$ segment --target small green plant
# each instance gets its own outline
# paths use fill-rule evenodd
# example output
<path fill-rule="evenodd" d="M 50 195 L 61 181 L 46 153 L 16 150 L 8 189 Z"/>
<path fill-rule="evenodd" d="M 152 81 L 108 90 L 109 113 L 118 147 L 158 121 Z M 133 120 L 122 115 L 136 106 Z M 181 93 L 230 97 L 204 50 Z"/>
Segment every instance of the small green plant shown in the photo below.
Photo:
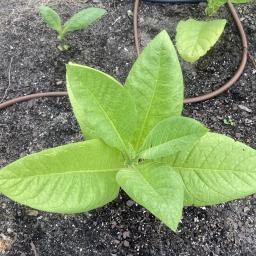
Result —
<path fill-rule="evenodd" d="M 212 15 L 218 11 L 220 7 L 224 6 L 228 1 L 229 0 L 207 0 L 207 6 L 206 11 L 207 15 Z M 250 0 L 230 0 L 231 3 L 237 4 L 246 3 L 250 2 Z"/>
<path fill-rule="evenodd" d="M 218 40 L 224 30 L 226 24 L 226 20 L 222 19 L 223 20 L 199 21 L 193 19 L 189 19 L 185 21 L 180 21 L 177 26 L 176 43 L 177 49 L 182 58 L 186 61 L 192 63 L 196 61 L 201 57 L 205 55 Z"/>
<path fill-rule="evenodd" d="M 236 122 L 231 116 L 227 116 L 229 117 L 224 118 L 223 123 L 224 121 L 224 124 L 232 126 L 236 126 Z"/>
<path fill-rule="evenodd" d="M 27 156 L 3 168 L 0 172 L 0 192 L 18 202 L 41 210 L 60 213 L 76 213 L 88 211 L 102 206 L 115 199 L 118 195 L 120 187 L 134 200 L 147 209 L 169 227 L 175 231 L 182 216 L 183 206 L 205 206 L 224 202 L 255 193 L 256 189 L 256 151 L 249 147 L 228 137 L 210 132 L 200 123 L 192 119 L 180 116 L 183 106 L 183 78 L 175 49 L 167 33 L 163 31 L 147 46 L 132 67 L 124 86 L 109 75 L 89 67 L 70 63 L 67 67 L 67 88 L 72 107 L 85 137 L 90 140 L 58 147 Z"/>
<path fill-rule="evenodd" d="M 181 57 L 186 61 L 192 63 L 198 60 L 203 56 L 213 47 L 220 37 L 224 30 L 226 23 L 225 19 L 212 20 L 206 21 L 199 21 L 189 18 L 191 19 L 180 21 L 177 26 L 176 31 L 176 43 L 177 49 Z M 219 10 L 219 8 L 228 2 L 228 0 L 207 0 L 208 4 L 206 10 L 207 15 L 212 15 Z M 231 2 L 236 4 L 249 2 L 249 0 L 231 0 Z"/>
<path fill-rule="evenodd" d="M 54 30 L 58 33 L 58 38 L 60 41 L 60 45 L 58 46 L 59 50 L 63 51 L 69 49 L 69 45 L 65 43 L 65 36 L 67 33 L 86 28 L 90 25 L 92 24 L 106 13 L 105 9 L 91 7 L 91 8 L 84 9 L 79 12 L 73 16 L 67 21 L 62 26 L 62 22 L 60 17 L 54 10 L 47 6 L 42 6 L 39 8 L 39 12 L 49 27 Z"/>

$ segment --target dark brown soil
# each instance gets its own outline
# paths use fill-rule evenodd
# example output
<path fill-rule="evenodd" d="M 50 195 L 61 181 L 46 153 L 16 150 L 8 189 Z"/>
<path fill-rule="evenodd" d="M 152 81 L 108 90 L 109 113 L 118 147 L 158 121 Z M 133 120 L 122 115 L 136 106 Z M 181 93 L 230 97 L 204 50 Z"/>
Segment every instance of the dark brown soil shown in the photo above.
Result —
<path fill-rule="evenodd" d="M 0 197 L 0 255 L 17 256 L 39 256 L 100 255 L 107 256 L 124 255 L 161 256 L 168 255 L 252 256 L 256 255 L 256 197 L 253 196 L 222 205 L 204 208 L 188 208 L 184 210 L 184 217 L 175 235 L 145 210 L 131 201 L 123 192 L 118 199 L 107 206 L 92 212 L 73 216 L 52 214 L 34 211 L 14 203 L 3 196 Z M 132 1 L 126 0 L 65 0 L 19 0 L 1 1 L 0 2 L 0 98 L 6 93 L 8 99 L 13 97 L 40 91 L 65 90 L 65 63 L 71 61 L 89 65 L 107 72 L 123 82 L 136 56 L 133 43 L 132 22 L 127 13 L 132 7 Z M 74 141 L 78 141 L 82 138 L 67 98 L 46 98 L 19 104 L 0 112 L 0 163 L 1 167 L 29 153 Z M 250 61 L 239 82 L 228 92 L 217 98 L 203 103 L 184 106 L 184 114 L 198 119 L 214 131 L 229 135 L 256 148 L 256 70 Z M 194 65 L 182 63 L 186 82 L 186 95 L 194 95 L 211 90 L 227 80 L 235 70 L 238 64 L 240 55 L 239 37 L 227 10 L 223 8 L 217 16 L 227 18 L 228 22 L 225 32 L 218 44 L 202 59 Z M 55 33 L 49 30 L 38 15 L 37 8 L 42 3 L 46 3 L 58 10 L 64 19 L 82 8 L 93 5 L 106 7 L 109 14 L 88 30 L 75 33 L 67 37 L 73 49 L 66 53 L 60 53 L 56 48 Z M 161 30 L 166 29 L 174 40 L 176 23 L 180 20 L 189 17 L 204 18 L 204 5 L 148 5 L 142 4 L 140 20 L 142 41 L 143 45 Z M 249 38 L 251 54 L 256 58 L 256 2 L 238 7 L 239 12 Z M 236 122 L 234 126 L 224 124 L 224 120 L 229 117 Z"/>

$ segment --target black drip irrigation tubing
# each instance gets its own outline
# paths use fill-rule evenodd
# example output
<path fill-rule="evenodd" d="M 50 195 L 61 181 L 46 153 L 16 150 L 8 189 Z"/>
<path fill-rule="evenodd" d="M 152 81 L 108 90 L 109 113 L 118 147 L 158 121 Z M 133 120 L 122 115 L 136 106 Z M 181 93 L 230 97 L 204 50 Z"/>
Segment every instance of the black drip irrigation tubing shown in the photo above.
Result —
<path fill-rule="evenodd" d="M 215 97 L 221 94 L 227 90 L 239 79 L 243 72 L 245 68 L 247 62 L 248 56 L 248 44 L 246 35 L 239 17 L 233 5 L 230 0 L 228 0 L 228 7 L 232 15 L 234 21 L 236 25 L 241 39 L 242 49 L 242 55 L 239 67 L 234 74 L 231 79 L 214 91 L 206 94 L 195 97 L 188 98 L 184 99 L 184 104 L 193 103 L 204 101 Z M 19 97 L 0 103 L 0 110 L 4 109 L 17 103 L 43 97 L 61 97 L 67 95 L 67 91 L 58 91 L 54 92 L 41 92 L 24 96 Z M 139 56 L 140 53 L 140 44 L 138 28 L 138 20 L 140 0 L 134 0 L 133 20 L 134 36 L 135 45 L 136 51 Z M 164 2 L 172 2 L 167 0 Z"/>

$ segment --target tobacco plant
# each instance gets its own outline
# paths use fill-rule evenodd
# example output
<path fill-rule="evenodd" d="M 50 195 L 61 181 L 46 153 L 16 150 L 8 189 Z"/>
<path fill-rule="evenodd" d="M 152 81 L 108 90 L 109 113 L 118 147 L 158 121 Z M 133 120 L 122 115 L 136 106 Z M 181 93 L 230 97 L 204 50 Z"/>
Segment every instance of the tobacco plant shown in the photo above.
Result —
<path fill-rule="evenodd" d="M 183 206 L 203 206 L 221 203 L 255 193 L 256 189 L 256 151 L 249 147 L 226 136 L 210 132 L 201 124 L 193 119 L 181 116 L 183 105 L 183 80 L 180 65 L 173 45 L 167 33 L 163 31 L 147 46 L 132 67 L 124 86 L 109 75 L 89 67 L 71 63 L 67 65 L 67 89 L 74 113 L 87 140 L 50 149 L 24 157 L 4 167 L 0 172 L 0 192 L 18 202 L 44 211 L 60 213 L 76 213 L 85 212 L 103 206 L 117 197 L 121 187 L 133 200 L 147 209 L 170 228 L 175 231 L 182 216 Z"/>
<path fill-rule="evenodd" d="M 220 19 L 205 21 L 201 21 L 195 20 L 191 18 L 187 20 L 181 20 L 178 24 L 176 30 L 177 31 L 176 38 L 176 43 L 177 49 L 180 55 L 185 61 L 193 63 L 203 56 L 213 47 L 220 37 L 224 30 L 226 23 L 226 19 Z M 219 8 L 228 2 L 228 0 L 207 0 L 208 5 L 206 11 L 207 15 L 212 15 L 219 10 Z M 231 0 L 231 2 L 236 4 L 241 3 L 246 3 L 250 0 Z"/>
<path fill-rule="evenodd" d="M 81 10 L 69 19 L 62 26 L 62 22 L 60 16 L 51 8 L 47 6 L 42 6 L 39 8 L 39 12 L 42 17 L 49 27 L 54 30 L 58 33 L 58 39 L 60 42 L 60 46 L 59 44 L 58 49 L 62 51 L 67 50 L 69 49 L 69 45 L 65 43 L 65 37 L 67 33 L 72 32 L 86 28 L 90 25 L 96 22 L 99 18 L 103 16 L 106 12 L 104 9 L 100 8 L 95 8 L 93 7 Z"/>
<path fill-rule="evenodd" d="M 205 21 L 198 21 L 193 19 L 189 19 L 185 21 L 181 20 L 178 24 L 176 30 L 177 31 L 176 38 L 176 44 L 178 52 L 185 61 L 193 63 L 206 54 L 211 48 L 216 43 L 223 32 L 226 24 L 226 20 L 224 19 Z"/>

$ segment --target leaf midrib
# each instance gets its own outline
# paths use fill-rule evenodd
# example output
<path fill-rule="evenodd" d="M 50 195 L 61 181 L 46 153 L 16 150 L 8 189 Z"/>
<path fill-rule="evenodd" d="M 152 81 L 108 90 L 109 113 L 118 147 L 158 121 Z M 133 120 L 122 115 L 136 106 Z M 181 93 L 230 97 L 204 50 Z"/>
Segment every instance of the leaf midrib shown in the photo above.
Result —
<path fill-rule="evenodd" d="M 146 115 L 144 119 L 142 127 L 140 131 L 136 146 L 136 148 L 137 150 L 141 141 L 141 138 L 145 129 L 145 126 L 146 122 L 148 119 L 149 114 L 152 108 L 152 104 L 155 97 L 156 91 L 158 87 L 158 83 L 160 74 L 160 69 L 162 61 L 161 60 L 161 56 L 163 55 L 161 55 L 163 48 L 161 43 L 159 55 L 160 56 L 159 61 L 160 62 L 159 65 L 157 79 L 156 79 L 154 88 L 153 95 L 152 95 L 149 107 L 146 113 Z"/>
<path fill-rule="evenodd" d="M 157 198 L 159 198 L 166 206 L 167 204 L 166 200 L 167 201 L 163 196 L 162 198 L 162 196 L 149 182 L 140 171 L 139 169 L 135 169 L 134 167 L 134 171 L 139 174 L 142 179 L 152 190 Z"/>
<path fill-rule="evenodd" d="M 117 130 L 114 124 L 111 119 L 108 115 L 106 111 L 105 111 L 103 107 L 97 99 L 97 98 L 94 94 L 90 89 L 91 88 L 87 88 L 87 89 L 91 94 L 94 98 L 96 103 L 102 111 L 107 120 L 110 124 L 118 138 L 122 146 L 122 148 L 125 152 L 127 155 L 128 157 L 128 153 L 127 153 L 125 144 L 121 136 Z M 81 87 L 81 80 L 79 82 Z M 71 90 L 72 92 L 72 87 Z M 86 88 L 85 89 L 86 91 Z"/>
<path fill-rule="evenodd" d="M 118 168 L 114 168 L 110 169 L 91 169 L 85 170 L 73 171 L 63 172 L 53 173 L 49 173 L 37 175 L 23 176 L 18 177 L 14 177 L 8 178 L 10 177 L 4 178 L 2 178 L 0 173 L 0 177 L 2 181 L 5 180 L 11 180 L 24 179 L 31 178 L 55 176 L 63 176 L 84 174 L 85 176 L 87 173 L 92 174 L 90 173 L 96 174 L 103 173 L 116 172 L 120 169 Z"/>
<path fill-rule="evenodd" d="M 192 167 L 187 167 L 177 166 L 173 166 L 170 164 L 169 163 L 170 167 L 180 170 L 179 171 L 183 169 L 188 170 L 186 171 L 192 170 L 196 172 L 197 171 L 208 171 L 225 172 L 229 172 L 246 173 L 255 173 L 256 176 L 256 172 L 252 170 L 253 171 L 244 171 L 228 169 L 214 169 L 208 168 Z"/>
<path fill-rule="evenodd" d="M 201 36 L 204 31 L 204 28 L 205 30 L 208 26 L 208 24 L 203 24 L 198 32 L 197 36 L 194 37 L 194 42 L 195 42 L 193 46 L 190 47 L 191 50 L 193 55 L 198 51 L 198 45 L 200 45 L 199 41 L 202 40 L 202 36 Z M 212 31 L 216 34 L 217 34 L 215 30 L 213 28 Z M 212 45 L 212 42 L 210 42 L 210 45 Z M 200 47 L 202 48 L 201 45 Z M 207 40 L 206 38 L 205 40 Z"/>
<path fill-rule="evenodd" d="M 174 146 L 175 146 L 175 144 L 173 145 L 171 144 L 179 142 L 179 140 L 182 140 L 186 138 L 194 137 L 203 133 L 197 132 L 195 133 L 194 133 L 187 135 L 181 136 L 174 139 L 169 140 L 166 142 L 160 144 L 154 145 L 152 147 L 145 149 L 138 154 L 141 156 L 142 156 L 146 153 L 153 153 L 150 151 L 154 151 L 158 149 L 158 148 L 162 148 L 169 145 Z M 176 152 L 175 150 L 174 153 Z"/>

